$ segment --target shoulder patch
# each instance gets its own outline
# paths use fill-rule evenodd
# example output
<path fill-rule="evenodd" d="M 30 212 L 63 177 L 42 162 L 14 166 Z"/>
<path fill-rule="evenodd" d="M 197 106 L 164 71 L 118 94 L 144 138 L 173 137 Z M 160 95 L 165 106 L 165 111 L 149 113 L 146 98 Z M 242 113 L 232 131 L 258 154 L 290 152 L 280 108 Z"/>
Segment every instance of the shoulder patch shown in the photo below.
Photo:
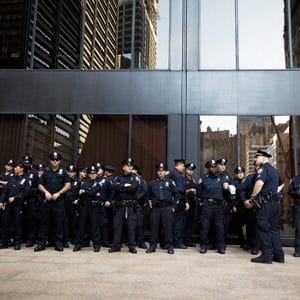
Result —
<path fill-rule="evenodd" d="M 263 172 L 263 168 L 261 168 L 257 170 L 257 173 L 260 174 Z"/>
<path fill-rule="evenodd" d="M 198 182 L 200 185 L 203 181 L 203 179 L 201 177 Z"/>

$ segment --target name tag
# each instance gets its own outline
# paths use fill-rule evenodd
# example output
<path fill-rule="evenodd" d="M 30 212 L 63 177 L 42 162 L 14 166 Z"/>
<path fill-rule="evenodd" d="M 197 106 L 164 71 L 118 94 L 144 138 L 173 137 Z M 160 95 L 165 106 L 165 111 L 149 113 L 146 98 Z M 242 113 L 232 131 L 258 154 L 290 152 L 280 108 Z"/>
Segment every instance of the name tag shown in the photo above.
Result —
<path fill-rule="evenodd" d="M 24 184 L 26 180 L 24 177 L 20 182 L 21 185 L 25 185 Z"/>

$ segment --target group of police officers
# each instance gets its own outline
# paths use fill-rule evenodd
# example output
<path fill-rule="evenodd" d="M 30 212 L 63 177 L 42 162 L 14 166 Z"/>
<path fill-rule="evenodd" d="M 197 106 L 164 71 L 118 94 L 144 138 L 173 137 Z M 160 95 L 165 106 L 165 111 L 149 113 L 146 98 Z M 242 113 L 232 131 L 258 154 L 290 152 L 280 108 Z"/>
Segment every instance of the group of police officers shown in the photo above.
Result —
<path fill-rule="evenodd" d="M 223 255 L 226 251 L 228 228 L 233 225 L 238 235 L 241 247 L 255 255 L 261 251 L 261 255 L 251 259 L 252 262 L 269 264 L 274 261 L 284 263 L 284 254 L 281 244 L 278 220 L 281 195 L 283 184 L 277 171 L 269 162 L 271 155 L 264 151 L 258 149 L 255 157 L 253 173 L 245 177 L 245 169 L 240 166 L 235 169 L 233 179 L 226 171 L 227 159 L 209 160 L 205 165 L 208 172 L 197 181 L 192 175 L 196 167 L 194 163 L 186 163 L 185 159 L 175 159 L 173 168 L 169 171 L 165 163 L 156 164 L 157 176 L 147 184 L 140 174 L 139 169 L 131 158 L 121 161 L 122 174 L 116 176 L 114 166 L 97 164 L 78 170 L 71 164 L 65 169 L 60 165 L 62 157 L 58 152 L 51 153 L 49 167 L 39 165 L 34 168 L 32 158 L 27 155 L 16 163 L 9 159 L 5 164 L 5 172 L 0 174 L 0 213 L 2 220 L 2 242 L 0 248 L 6 248 L 13 246 L 15 250 L 20 250 L 22 241 L 26 240 L 26 247 L 32 247 L 36 244 L 34 251 L 41 251 L 52 245 L 59 252 L 69 247 L 69 241 L 74 245 L 73 251 L 78 252 L 92 241 L 94 251 L 99 252 L 101 247 L 108 247 L 110 253 L 121 251 L 122 244 L 127 243 L 130 253 L 137 253 L 136 247 L 145 249 L 147 253 L 155 252 L 158 244 L 170 254 L 174 254 L 174 248 L 183 249 L 196 246 L 193 242 L 192 233 L 196 222 L 200 234 L 200 253 L 204 254 L 211 248 Z M 294 200 L 296 218 L 295 257 L 300 257 L 300 177 L 296 176 L 290 181 L 289 194 Z M 149 248 L 145 243 L 144 230 L 144 212 L 147 205 L 149 213 L 150 233 Z M 199 212 L 199 223 L 195 221 L 196 211 Z M 246 224 L 246 237 L 242 231 Z"/>

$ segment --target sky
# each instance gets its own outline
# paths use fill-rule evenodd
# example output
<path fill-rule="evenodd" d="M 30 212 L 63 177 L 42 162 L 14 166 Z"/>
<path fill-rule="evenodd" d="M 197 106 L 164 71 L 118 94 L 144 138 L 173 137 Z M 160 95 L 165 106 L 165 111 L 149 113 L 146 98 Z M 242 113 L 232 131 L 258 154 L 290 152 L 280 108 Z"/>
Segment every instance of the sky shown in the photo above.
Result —
<path fill-rule="evenodd" d="M 285 68 L 284 55 L 283 30 L 284 22 L 283 7 L 284 0 L 239 0 L 239 37 L 240 69 L 280 69 Z M 201 9 L 200 52 L 200 67 L 203 69 L 235 69 L 235 39 L 234 0 L 201 0 Z M 166 69 L 168 65 L 169 15 L 169 0 L 160 0 L 158 4 L 159 18 L 158 22 L 157 69 Z"/>

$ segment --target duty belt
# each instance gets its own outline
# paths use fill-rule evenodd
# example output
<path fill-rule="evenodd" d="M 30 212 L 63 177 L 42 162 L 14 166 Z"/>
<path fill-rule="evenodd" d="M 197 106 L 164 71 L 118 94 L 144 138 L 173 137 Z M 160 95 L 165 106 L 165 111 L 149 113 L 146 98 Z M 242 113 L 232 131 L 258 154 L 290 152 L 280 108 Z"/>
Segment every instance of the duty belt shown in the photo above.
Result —
<path fill-rule="evenodd" d="M 257 197 L 257 201 L 259 204 L 266 203 L 270 202 L 279 203 L 280 199 L 277 195 L 260 195 Z"/>
<path fill-rule="evenodd" d="M 104 202 L 101 202 L 97 200 L 82 200 L 79 202 L 79 206 L 82 207 L 89 207 L 93 208 L 102 207 L 104 206 Z"/>
<path fill-rule="evenodd" d="M 201 200 L 203 201 L 203 204 L 211 206 L 218 206 L 224 204 L 224 199 L 216 199 L 212 198 L 209 198 Z"/>
<path fill-rule="evenodd" d="M 133 207 L 137 206 L 138 203 L 137 200 L 122 200 L 120 201 L 114 201 L 114 205 L 116 208 L 127 207 Z"/>
<path fill-rule="evenodd" d="M 172 201 L 158 200 L 152 200 L 152 206 L 158 208 L 160 208 L 170 206 L 172 205 Z"/>

